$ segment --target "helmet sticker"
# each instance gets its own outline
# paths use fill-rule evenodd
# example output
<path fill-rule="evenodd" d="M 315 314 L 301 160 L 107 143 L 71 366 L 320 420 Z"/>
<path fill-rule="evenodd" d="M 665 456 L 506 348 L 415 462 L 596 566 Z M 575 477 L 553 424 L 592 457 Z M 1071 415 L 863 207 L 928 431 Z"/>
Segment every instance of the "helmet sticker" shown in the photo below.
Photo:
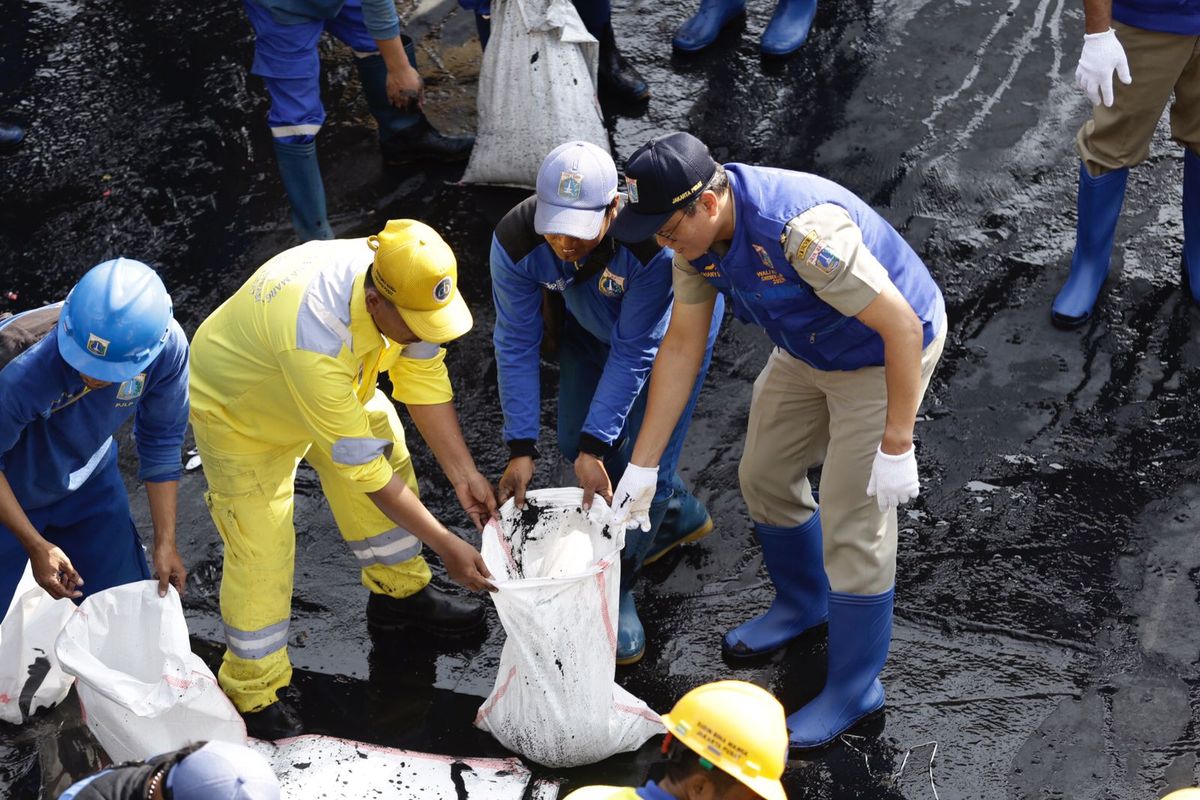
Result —
<path fill-rule="evenodd" d="M 449 276 L 443 278 L 436 284 L 433 292 L 435 300 L 441 303 L 447 302 L 453 290 L 453 281 Z"/>
<path fill-rule="evenodd" d="M 87 351 L 100 358 L 105 358 L 111 342 L 98 336 L 90 332 L 86 345 Z"/>

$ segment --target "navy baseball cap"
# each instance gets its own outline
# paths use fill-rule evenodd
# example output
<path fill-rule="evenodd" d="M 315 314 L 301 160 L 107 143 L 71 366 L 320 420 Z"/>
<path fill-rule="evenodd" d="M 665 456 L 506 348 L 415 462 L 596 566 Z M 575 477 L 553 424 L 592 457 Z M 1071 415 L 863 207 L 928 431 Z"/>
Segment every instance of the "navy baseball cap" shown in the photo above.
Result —
<path fill-rule="evenodd" d="M 594 144 L 584 141 L 572 141 L 555 148 L 544 160 L 538 172 L 536 185 L 537 201 L 534 222 L 535 231 L 540 235 L 557 234 L 588 240 L 597 237 L 609 205 L 617 194 L 617 174 L 615 165 L 608 152 Z"/>
<path fill-rule="evenodd" d="M 633 153 L 627 162 L 625 170 L 628 198 L 613 224 L 612 234 L 616 239 L 627 242 L 639 242 L 652 237 L 675 211 L 686 206 L 698 196 L 716 172 L 717 166 L 703 142 L 686 132 L 672 132 L 652 139 Z"/>

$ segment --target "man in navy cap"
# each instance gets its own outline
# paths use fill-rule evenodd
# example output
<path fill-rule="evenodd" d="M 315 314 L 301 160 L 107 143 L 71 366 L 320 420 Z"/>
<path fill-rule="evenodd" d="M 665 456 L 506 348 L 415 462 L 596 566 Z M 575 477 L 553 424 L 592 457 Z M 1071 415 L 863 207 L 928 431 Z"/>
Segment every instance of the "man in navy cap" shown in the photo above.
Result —
<path fill-rule="evenodd" d="M 218 741 L 195 744 L 139 762 L 119 764 L 83 779 L 70 787 L 60 796 L 60 800 L 226 800 L 280 800 L 280 786 L 277 778 L 262 755 L 246 746 Z"/>
<path fill-rule="evenodd" d="M 726 656 L 736 660 L 771 652 L 827 619 L 829 674 L 822 694 L 788 718 L 793 746 L 820 746 L 884 705 L 884 691 L 878 679 L 890 642 L 897 540 L 896 506 L 917 496 L 920 487 L 912 437 L 917 409 L 943 347 L 946 325 L 943 297 L 922 261 L 884 219 L 843 187 L 814 175 L 746 165 L 715 163 L 702 142 L 683 132 L 654 138 L 631 156 L 626 170 L 630 201 L 612 226 L 615 238 L 636 241 L 651 235 L 674 250 L 674 303 L 669 327 L 654 365 L 648 409 L 627 469 L 614 494 L 614 524 L 643 514 L 653 490 L 654 470 L 686 398 L 685 391 L 703 358 L 704 330 L 718 296 L 727 296 L 738 319 L 762 327 L 776 346 L 755 384 L 739 478 L 777 597 L 767 612 L 728 632 L 722 644 Z M 820 509 L 808 483 L 807 470 L 822 463 Z"/>
<path fill-rule="evenodd" d="M 546 157 L 537 176 L 537 193 L 510 211 L 494 231 L 490 260 L 497 319 L 494 334 L 504 429 L 511 457 L 499 484 L 499 501 L 512 497 L 523 508 L 525 492 L 533 476 L 540 417 L 539 349 L 556 349 L 559 363 L 558 442 L 562 454 L 572 461 L 588 507 L 595 492 L 611 500 L 610 474 L 618 478 L 627 470 L 629 452 L 645 411 L 645 382 L 671 314 L 670 252 L 646 240 L 622 246 L 607 234 L 618 209 L 617 171 L 609 154 L 591 143 L 576 141 L 559 146 Z M 632 595 L 633 578 L 643 563 L 655 560 L 676 545 L 702 537 L 712 530 L 712 521 L 703 505 L 686 489 L 675 470 L 724 310 L 720 302 L 709 306 L 700 361 L 683 391 L 684 405 L 671 426 L 640 528 L 628 534 L 623 555 L 617 654 L 618 663 L 631 664 L 643 657 L 645 638 Z"/>

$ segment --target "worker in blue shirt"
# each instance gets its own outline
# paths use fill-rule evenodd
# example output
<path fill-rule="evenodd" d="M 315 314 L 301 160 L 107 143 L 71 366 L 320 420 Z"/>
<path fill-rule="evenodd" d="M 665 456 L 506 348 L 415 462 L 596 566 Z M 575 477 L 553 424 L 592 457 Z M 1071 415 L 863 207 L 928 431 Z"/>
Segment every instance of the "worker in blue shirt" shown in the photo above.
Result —
<path fill-rule="evenodd" d="M 613 525 L 644 515 L 653 495 L 660 455 L 687 396 L 678 388 L 692 379 L 703 356 L 703 332 L 714 301 L 725 295 L 739 320 L 762 327 L 776 346 L 754 386 L 738 479 L 777 595 L 769 610 L 728 632 L 722 644 L 726 657 L 737 660 L 769 653 L 823 622 L 828 621 L 828 678 L 820 695 L 787 718 L 793 746 L 821 746 L 885 704 L 880 679 L 891 637 L 897 542 L 897 505 L 918 496 L 919 478 L 913 439 L 916 413 L 945 342 L 946 320 L 943 295 L 919 257 L 881 216 L 845 188 L 814 175 L 741 164 L 717 165 L 701 141 L 680 131 L 653 139 L 630 157 L 625 170 L 631 199 L 614 224 L 613 236 L 637 241 L 651 234 L 674 249 L 674 304 L 669 328 L 654 365 L 645 420 L 613 501 Z M 808 479 L 808 470 L 822 464 L 819 508 Z"/>
<path fill-rule="evenodd" d="M 648 242 L 627 246 L 616 243 L 607 233 L 619 205 L 616 168 L 607 152 L 588 142 L 570 142 L 556 148 L 545 159 L 537 176 L 537 194 L 513 208 L 497 226 L 491 248 L 491 270 L 497 318 L 494 333 L 500 394 L 510 459 L 498 486 L 500 503 L 512 497 L 520 508 L 533 475 L 540 416 L 539 353 L 545 338 L 556 343 L 559 364 L 558 445 L 564 456 L 572 461 L 588 508 L 595 492 L 611 500 L 610 476 L 620 479 L 645 409 L 644 386 L 670 316 L 671 253 Z M 719 330 L 723 307 L 720 303 L 710 312 L 704 356 L 697 374 L 689 379 L 688 401 L 670 437 L 653 500 L 642 528 L 628 533 L 623 553 L 617 656 L 618 663 L 631 664 L 643 657 L 645 638 L 632 593 L 634 577 L 643 564 L 657 559 L 676 545 L 702 537 L 712 530 L 712 521 L 703 505 L 685 488 L 676 471 L 686 432 L 711 356 L 712 345 Z"/>
<path fill-rule="evenodd" d="M 1156 127 L 1173 92 L 1170 120 L 1171 136 L 1184 147 L 1182 211 L 1184 234 L 1181 262 L 1182 279 L 1192 301 L 1200 304 L 1200 0 L 1089 0 L 1084 3 L 1086 31 L 1075 79 L 1094 105 L 1093 113 L 1076 134 L 1076 149 L 1079 154 L 1077 236 L 1068 277 L 1052 304 L 1052 324 L 1067 330 L 1087 323 L 1107 275 L 1130 168 L 1146 160 Z"/>
<path fill-rule="evenodd" d="M 315 138 L 326 117 L 320 98 L 320 61 L 317 46 L 325 30 L 351 48 L 368 107 L 377 122 L 384 165 L 398 165 L 423 161 L 463 161 L 468 157 L 474 141 L 470 136 L 445 136 L 434 129 L 420 110 L 423 99 L 423 81 L 417 69 L 412 39 L 403 35 L 393 0 L 242 0 L 255 34 L 255 54 L 251 72 L 265 79 L 271 102 L 268 118 L 281 177 L 293 211 L 292 222 L 301 241 L 334 238 L 327 216 L 325 193 L 317 159 Z"/>
<path fill-rule="evenodd" d="M 188 413 L 188 342 L 173 317 L 171 300 L 157 274 L 141 262 L 120 258 L 99 264 L 84 275 L 62 304 L 31 311 L 0 322 L 1 351 L 13 357 L 0 370 L 0 605 L 7 607 L 29 558 L 35 580 L 54 597 L 78 599 L 110 587 L 152 577 L 130 511 L 128 496 L 119 470 L 115 434 L 131 416 L 139 460 L 138 478 L 145 482 L 154 529 L 153 568 L 164 596 L 169 583 L 182 593 L 187 574 L 175 545 L 176 499 Z"/>

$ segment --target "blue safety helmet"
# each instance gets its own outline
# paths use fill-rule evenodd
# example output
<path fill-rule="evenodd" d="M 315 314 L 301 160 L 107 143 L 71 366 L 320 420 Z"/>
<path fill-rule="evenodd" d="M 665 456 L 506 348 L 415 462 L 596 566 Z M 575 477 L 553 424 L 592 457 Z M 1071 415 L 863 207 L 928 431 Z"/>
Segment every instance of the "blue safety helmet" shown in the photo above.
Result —
<path fill-rule="evenodd" d="M 60 354 L 72 367 L 91 378 L 114 383 L 131 379 L 148 366 L 165 345 L 172 316 L 172 302 L 158 274 L 141 262 L 124 257 L 100 263 L 88 271 L 70 292 L 63 306 L 57 328 L 57 340 Z"/>

